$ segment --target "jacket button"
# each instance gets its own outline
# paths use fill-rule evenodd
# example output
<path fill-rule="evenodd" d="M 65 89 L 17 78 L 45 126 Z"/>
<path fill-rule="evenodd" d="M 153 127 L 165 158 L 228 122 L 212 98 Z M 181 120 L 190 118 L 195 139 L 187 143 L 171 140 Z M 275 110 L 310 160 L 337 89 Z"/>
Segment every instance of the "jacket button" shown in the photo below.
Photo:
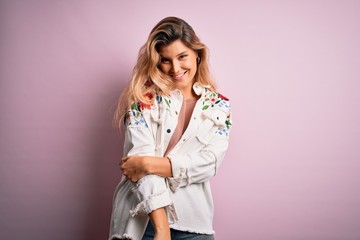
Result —
<path fill-rule="evenodd" d="M 171 129 L 167 129 L 167 133 L 171 133 Z"/>

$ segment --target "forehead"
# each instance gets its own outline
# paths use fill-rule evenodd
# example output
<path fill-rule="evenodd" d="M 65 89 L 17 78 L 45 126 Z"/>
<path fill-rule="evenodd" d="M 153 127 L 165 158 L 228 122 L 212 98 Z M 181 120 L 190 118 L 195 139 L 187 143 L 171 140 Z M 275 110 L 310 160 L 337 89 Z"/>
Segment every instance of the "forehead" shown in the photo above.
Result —
<path fill-rule="evenodd" d="M 163 57 L 174 57 L 184 52 L 193 52 L 193 50 L 192 49 L 187 47 L 181 40 L 177 40 L 167 45 L 164 45 L 159 48 L 159 54 Z"/>

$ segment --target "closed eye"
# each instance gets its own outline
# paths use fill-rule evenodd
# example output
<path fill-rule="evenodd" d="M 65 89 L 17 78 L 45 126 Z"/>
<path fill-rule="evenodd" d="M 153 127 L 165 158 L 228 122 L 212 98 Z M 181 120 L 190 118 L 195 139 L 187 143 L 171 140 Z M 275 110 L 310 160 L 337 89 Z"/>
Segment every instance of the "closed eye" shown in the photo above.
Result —
<path fill-rule="evenodd" d="M 179 59 L 184 59 L 189 55 L 183 54 L 179 56 Z"/>

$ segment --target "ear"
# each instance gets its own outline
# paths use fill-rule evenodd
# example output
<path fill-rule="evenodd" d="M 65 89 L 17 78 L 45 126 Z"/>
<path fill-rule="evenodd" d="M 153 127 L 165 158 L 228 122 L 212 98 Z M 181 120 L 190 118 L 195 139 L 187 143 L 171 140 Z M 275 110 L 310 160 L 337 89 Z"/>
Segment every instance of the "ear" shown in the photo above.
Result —
<path fill-rule="evenodd" d="M 201 61 L 201 52 L 200 51 L 196 51 L 197 56 L 196 60 L 198 65 Z"/>

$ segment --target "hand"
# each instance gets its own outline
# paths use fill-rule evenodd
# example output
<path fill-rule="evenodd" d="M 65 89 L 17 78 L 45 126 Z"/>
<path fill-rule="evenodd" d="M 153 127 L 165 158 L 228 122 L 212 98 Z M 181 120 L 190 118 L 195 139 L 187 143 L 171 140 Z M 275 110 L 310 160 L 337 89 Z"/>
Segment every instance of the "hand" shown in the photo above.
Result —
<path fill-rule="evenodd" d="M 121 161 L 119 164 L 122 171 L 123 175 L 131 181 L 133 182 L 137 182 L 139 180 L 147 174 L 146 168 L 146 164 L 148 157 L 144 156 L 129 156 L 121 159 Z"/>

